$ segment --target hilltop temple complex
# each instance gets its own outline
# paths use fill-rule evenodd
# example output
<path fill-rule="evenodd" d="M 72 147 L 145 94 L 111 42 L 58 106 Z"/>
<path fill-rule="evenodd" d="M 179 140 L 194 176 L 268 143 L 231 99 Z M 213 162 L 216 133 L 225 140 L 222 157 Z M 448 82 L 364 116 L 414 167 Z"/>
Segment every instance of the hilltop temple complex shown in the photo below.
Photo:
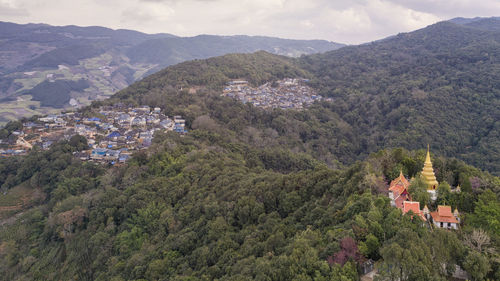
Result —
<path fill-rule="evenodd" d="M 412 182 L 405 178 L 401 169 L 399 176 L 390 182 L 388 191 L 389 197 L 391 200 L 391 205 L 401 210 L 405 214 L 410 211 L 421 218 L 425 222 L 431 223 L 436 228 L 457 229 L 460 221 L 459 217 L 459 213 L 457 209 L 452 213 L 451 206 L 441 205 L 438 206 L 436 211 L 431 212 L 426 204 L 422 210 L 420 208 L 420 202 L 412 201 L 412 197 L 408 190 Z M 427 191 L 430 195 L 431 201 L 435 201 L 437 199 L 437 195 L 436 191 L 439 184 L 435 176 L 430 157 L 429 145 L 428 147 L 423 169 L 421 173 L 421 177 L 427 186 Z M 457 188 L 459 191 L 459 186 Z"/>

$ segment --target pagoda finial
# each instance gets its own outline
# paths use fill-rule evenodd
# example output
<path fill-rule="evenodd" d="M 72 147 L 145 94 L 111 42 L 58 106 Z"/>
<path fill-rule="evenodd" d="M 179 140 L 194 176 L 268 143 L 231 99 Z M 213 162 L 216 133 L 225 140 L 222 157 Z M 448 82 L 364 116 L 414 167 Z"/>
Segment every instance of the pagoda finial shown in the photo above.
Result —
<path fill-rule="evenodd" d="M 427 152 L 426 156 L 425 163 L 431 163 L 430 156 L 430 147 L 428 143 L 427 148 Z"/>

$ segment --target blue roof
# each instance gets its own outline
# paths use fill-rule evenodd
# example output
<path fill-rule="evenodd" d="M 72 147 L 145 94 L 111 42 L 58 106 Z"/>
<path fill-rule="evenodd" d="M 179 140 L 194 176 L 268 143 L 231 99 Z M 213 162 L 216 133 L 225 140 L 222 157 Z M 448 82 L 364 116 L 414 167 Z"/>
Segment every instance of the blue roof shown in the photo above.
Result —
<path fill-rule="evenodd" d="M 117 131 L 115 131 L 111 133 L 108 135 L 108 138 L 118 137 L 122 135 Z"/>
<path fill-rule="evenodd" d="M 101 119 L 96 117 L 92 117 L 92 118 L 87 119 L 90 121 L 101 121 Z"/>
<path fill-rule="evenodd" d="M 99 148 L 97 148 L 93 150 L 92 153 L 93 154 L 105 155 L 107 151 L 107 149 Z"/>

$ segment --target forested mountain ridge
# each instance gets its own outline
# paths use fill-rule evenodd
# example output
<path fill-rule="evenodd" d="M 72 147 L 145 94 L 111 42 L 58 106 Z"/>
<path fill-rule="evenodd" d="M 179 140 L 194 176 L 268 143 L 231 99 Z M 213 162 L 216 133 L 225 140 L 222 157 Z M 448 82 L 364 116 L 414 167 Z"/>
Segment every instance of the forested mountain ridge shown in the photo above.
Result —
<path fill-rule="evenodd" d="M 314 76 L 313 84 L 324 95 L 335 99 L 330 108 L 352 127 L 353 133 L 361 137 L 354 148 L 356 154 L 373 151 L 385 146 L 402 146 L 414 149 L 422 147 L 423 143 L 431 143 L 434 151 L 446 155 L 463 159 L 474 165 L 497 173 L 500 169 L 498 159 L 500 152 L 499 136 L 500 132 L 500 98 L 498 73 L 500 68 L 500 33 L 455 24 L 448 22 L 441 22 L 417 31 L 398 35 L 389 39 L 359 46 L 346 47 L 340 50 L 318 55 L 306 56 L 300 59 L 299 65 Z"/>
<path fill-rule="evenodd" d="M 87 105 L 92 101 L 106 98 L 118 90 L 124 88 L 133 82 L 167 66 L 188 60 L 205 58 L 238 52 L 254 52 L 260 50 L 266 50 L 272 53 L 291 56 L 297 56 L 336 49 L 344 45 L 322 40 L 292 40 L 268 37 L 250 36 L 213 36 L 207 35 L 192 37 L 179 37 L 169 34 L 147 34 L 131 30 L 114 30 L 102 27 L 54 26 L 43 24 L 27 24 L 23 25 L 5 22 L 0 22 L 0 105 L 0 124 L 10 120 L 37 114 L 56 112 L 64 108 L 73 108 L 83 105 Z M 82 89 L 68 89 L 65 84 L 82 79 L 88 80 L 87 86 Z M 51 82 L 54 91 L 32 91 L 35 86 Z"/>
<path fill-rule="evenodd" d="M 449 280 L 458 266 L 467 271 L 471 280 L 500 280 L 499 246 L 500 240 L 500 179 L 456 159 L 464 155 L 443 156 L 465 141 L 453 138 L 453 132 L 464 134 L 456 126 L 464 117 L 456 114 L 455 100 L 459 100 L 465 116 L 485 116 L 475 129 L 486 128 L 488 118 L 495 118 L 495 75 L 496 56 L 490 52 L 486 60 L 474 52 L 495 50 L 491 32 L 449 23 L 441 23 L 420 31 L 357 47 L 347 47 L 336 52 L 294 59 L 263 52 L 230 55 L 181 63 L 140 80 L 106 100 L 82 109 L 83 116 L 96 116 L 100 104 L 158 105 L 166 114 L 185 116 L 189 133 L 181 136 L 175 133 L 157 133 L 150 148 L 136 152 L 127 164 L 109 167 L 81 161 L 72 154 L 87 147 L 86 139 L 77 135 L 54 145 L 47 152 L 36 148 L 26 156 L 0 158 L 0 208 L 18 190 L 36 190 L 44 195 L 21 202 L 22 212 L 0 211 L 0 257 L 0 279 L 13 280 L 359 280 L 360 267 L 368 258 L 376 261 L 380 280 Z M 220 96 L 225 83 L 233 79 L 246 79 L 255 86 L 288 77 L 310 79 L 313 87 L 334 101 L 317 103 L 301 111 L 276 109 L 268 110 Z M 460 231 L 446 231 L 428 226 L 412 213 L 405 215 L 390 205 L 386 185 L 401 172 L 408 178 L 415 178 L 409 190 L 416 200 L 432 209 L 444 204 L 460 210 Z M 425 156 L 423 148 L 428 141 L 431 145 L 433 167 L 439 184 L 436 202 L 431 202 L 419 178 Z M 482 163 L 486 151 L 477 150 L 474 160 Z M 480 76 L 492 70 L 481 89 Z M 461 192 L 450 190 L 460 184 Z M 464 36 L 462 44 L 453 41 Z M 441 40 L 449 42 L 435 47 Z M 414 146 L 418 149 L 396 148 Z"/>

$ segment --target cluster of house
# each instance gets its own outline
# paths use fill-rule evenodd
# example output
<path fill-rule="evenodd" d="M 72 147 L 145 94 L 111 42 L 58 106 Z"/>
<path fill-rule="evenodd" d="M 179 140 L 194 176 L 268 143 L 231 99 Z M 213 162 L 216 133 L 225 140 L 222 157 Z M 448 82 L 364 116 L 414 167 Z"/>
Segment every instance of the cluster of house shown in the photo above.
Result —
<path fill-rule="evenodd" d="M 266 83 L 256 88 L 250 87 L 247 81 L 241 80 L 229 81 L 223 91 L 222 96 L 225 96 L 237 99 L 245 103 L 250 103 L 258 107 L 266 108 L 301 109 L 310 105 L 316 101 L 324 99 L 314 91 L 311 87 L 307 86 L 308 79 L 297 79 L 287 78 L 285 79 L 270 83 Z"/>
<path fill-rule="evenodd" d="M 389 197 L 391 200 L 391 205 L 400 209 L 406 214 L 411 211 L 415 215 L 419 216 L 423 221 L 431 223 L 435 227 L 449 229 L 458 229 L 460 221 L 460 215 L 457 209 L 452 212 L 451 206 L 443 205 L 439 205 L 435 211 L 431 212 L 427 206 L 420 210 L 420 202 L 413 201 L 408 190 L 410 183 L 404 176 L 401 171 L 400 174 L 396 179 L 392 180 L 389 186 Z M 436 189 L 438 185 L 432 166 L 429 150 L 428 150 L 421 175 L 427 185 L 427 191 L 430 195 L 432 201 L 436 200 Z M 455 190 L 455 192 L 460 192 L 460 185 Z"/>
<path fill-rule="evenodd" d="M 94 117 L 85 117 L 79 112 L 72 112 L 42 117 L 35 122 L 24 123 L 22 131 L 12 133 L 17 135 L 16 143 L 11 143 L 8 149 L 0 150 L 0 154 L 7 155 L 23 154 L 35 145 L 47 150 L 52 143 L 65 139 L 69 139 L 76 134 L 86 137 L 90 149 L 74 154 L 81 159 L 100 162 L 109 162 L 113 163 L 126 162 L 129 158 L 132 151 L 146 148 L 151 145 L 154 133 L 158 131 L 172 131 L 182 134 L 186 133 L 185 120 L 180 116 L 168 117 L 162 113 L 160 107 L 152 108 L 148 106 L 132 107 L 123 105 L 101 106 Z"/>

